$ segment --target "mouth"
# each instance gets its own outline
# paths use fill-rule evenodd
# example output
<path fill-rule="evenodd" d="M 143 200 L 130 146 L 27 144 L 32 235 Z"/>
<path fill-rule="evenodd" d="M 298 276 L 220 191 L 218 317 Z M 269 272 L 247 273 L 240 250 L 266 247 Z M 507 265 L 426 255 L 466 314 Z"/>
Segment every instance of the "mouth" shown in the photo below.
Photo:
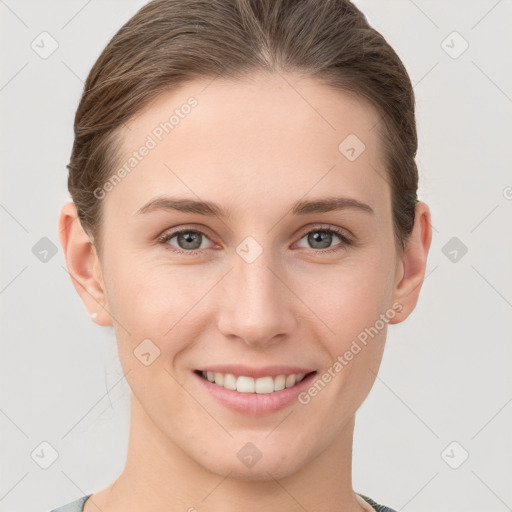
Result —
<path fill-rule="evenodd" d="M 200 377 L 221 388 L 247 394 L 273 394 L 296 386 L 304 380 L 317 373 L 317 371 L 312 371 L 308 373 L 302 373 L 282 374 L 274 376 L 262 376 L 257 378 L 244 375 L 236 375 L 229 373 L 195 370 L 194 372 Z"/>

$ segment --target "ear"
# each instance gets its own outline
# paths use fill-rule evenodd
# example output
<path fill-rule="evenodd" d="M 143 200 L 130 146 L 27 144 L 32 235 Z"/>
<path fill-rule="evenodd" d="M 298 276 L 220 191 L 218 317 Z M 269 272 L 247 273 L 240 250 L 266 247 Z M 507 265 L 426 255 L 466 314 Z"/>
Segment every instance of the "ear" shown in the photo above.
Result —
<path fill-rule="evenodd" d="M 72 202 L 68 202 L 61 209 L 59 220 L 59 235 L 67 266 L 74 286 L 94 322 L 101 326 L 112 326 L 112 320 L 108 310 L 108 305 L 99 258 L 94 245 L 83 229 L 78 217 L 76 205 Z"/>
<path fill-rule="evenodd" d="M 404 252 L 400 257 L 397 268 L 395 284 L 393 292 L 393 302 L 397 302 L 401 304 L 402 308 L 396 316 L 388 322 L 392 324 L 401 322 L 407 318 L 414 309 L 417 303 L 425 275 L 427 258 L 432 236 L 431 217 L 429 208 L 424 202 L 417 202 L 415 209 L 415 220 L 413 229 L 407 242 Z"/>

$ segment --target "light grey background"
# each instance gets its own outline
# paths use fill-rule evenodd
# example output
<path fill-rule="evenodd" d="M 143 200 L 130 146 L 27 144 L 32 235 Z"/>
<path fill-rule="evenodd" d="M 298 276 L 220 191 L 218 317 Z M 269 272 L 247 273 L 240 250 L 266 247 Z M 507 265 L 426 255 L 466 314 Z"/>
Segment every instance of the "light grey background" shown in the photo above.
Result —
<path fill-rule="evenodd" d="M 511 149 L 512 78 L 510 69 L 512 4 L 510 0 L 453 1 L 399 0 L 362 0 L 355 2 L 402 57 L 415 86 L 419 135 L 420 198 L 431 207 L 434 231 L 426 278 L 417 308 L 405 323 L 391 326 L 379 378 L 357 415 L 353 469 L 354 489 L 401 511 L 511 511 L 512 398 L 511 373 L 512 250 L 511 223 L 512 200 Z M 0 77 L 1 153 L 0 221 L 2 237 L 0 288 L 1 312 L 1 457 L 0 510 L 42 512 L 109 485 L 123 469 L 128 432 L 129 390 L 120 369 L 112 330 L 94 325 L 71 284 L 59 242 L 57 222 L 61 205 L 68 200 L 66 167 L 71 150 L 73 117 L 86 75 L 108 40 L 145 1 L 83 0 L 50 1 L 0 0 L 1 73 Z M 30 45 L 45 30 L 59 43 L 56 51 L 44 60 Z M 58 252 L 43 263 L 32 250 L 43 236 L 54 243 Z M 44 440 L 58 452 L 58 459 L 47 469 L 40 468 L 30 453 L 51 453 Z M 454 249 L 447 243 L 465 244 L 467 253 L 454 262 L 448 252 Z M 470 44 L 467 50 L 455 59 L 464 42 L 454 31 Z M 466 450 L 470 457 L 456 470 L 449 466 L 459 465 Z"/>

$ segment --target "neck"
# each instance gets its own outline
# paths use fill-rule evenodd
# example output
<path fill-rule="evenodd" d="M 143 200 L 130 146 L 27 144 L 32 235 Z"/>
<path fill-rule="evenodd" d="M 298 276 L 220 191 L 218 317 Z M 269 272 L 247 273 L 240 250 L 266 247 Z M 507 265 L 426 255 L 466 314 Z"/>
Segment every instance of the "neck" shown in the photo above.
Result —
<path fill-rule="evenodd" d="M 106 512 L 151 510 L 157 512 L 185 511 L 190 512 L 238 512 L 243 504 L 244 512 L 269 511 L 278 509 L 282 512 L 302 512 L 306 510 L 318 512 L 360 512 L 365 509 L 361 499 L 356 497 L 352 489 L 351 472 L 353 432 L 355 420 L 354 415 L 345 425 L 334 442 L 316 457 L 292 474 L 277 478 L 268 472 L 258 480 L 245 480 L 230 478 L 230 474 L 215 474 L 199 464 L 164 434 L 149 418 L 132 393 L 131 410 L 131 424 L 126 464 L 122 473 L 110 488 L 102 510 Z"/>

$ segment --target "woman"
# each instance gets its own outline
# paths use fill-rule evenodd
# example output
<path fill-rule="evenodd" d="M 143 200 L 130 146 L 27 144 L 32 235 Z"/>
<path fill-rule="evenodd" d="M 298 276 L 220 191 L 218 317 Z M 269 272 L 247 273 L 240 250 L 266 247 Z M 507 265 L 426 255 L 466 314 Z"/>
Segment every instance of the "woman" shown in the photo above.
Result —
<path fill-rule="evenodd" d="M 388 325 L 404 321 L 415 307 L 425 273 L 431 234 L 429 207 L 417 199 L 416 134 L 413 91 L 408 74 L 394 51 L 354 5 L 345 0 L 156 0 L 147 4 L 115 34 L 89 73 L 76 115 L 68 185 L 73 200 L 62 208 L 59 227 L 63 249 L 74 286 L 97 325 L 114 327 L 121 364 L 132 393 L 129 446 L 125 470 L 110 486 L 53 511 L 65 512 L 278 510 L 285 511 L 393 511 L 352 488 L 351 471 L 355 413 L 372 388 L 381 361 Z"/>

